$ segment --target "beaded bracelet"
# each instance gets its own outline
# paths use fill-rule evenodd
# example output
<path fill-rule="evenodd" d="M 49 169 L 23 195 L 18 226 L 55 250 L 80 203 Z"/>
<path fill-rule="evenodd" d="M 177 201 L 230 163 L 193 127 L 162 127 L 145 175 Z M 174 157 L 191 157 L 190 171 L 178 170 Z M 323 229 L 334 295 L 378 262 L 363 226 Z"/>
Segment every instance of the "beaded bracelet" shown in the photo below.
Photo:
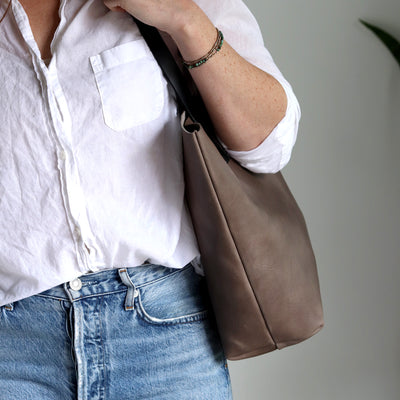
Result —
<path fill-rule="evenodd" d="M 191 61 L 189 61 L 183 60 L 183 64 L 186 68 L 190 70 L 190 69 L 198 67 L 206 62 L 215 54 L 221 50 L 224 40 L 224 38 L 222 32 L 216 28 L 217 34 L 217 38 L 214 44 L 208 53 L 204 56 L 198 59 Z"/>

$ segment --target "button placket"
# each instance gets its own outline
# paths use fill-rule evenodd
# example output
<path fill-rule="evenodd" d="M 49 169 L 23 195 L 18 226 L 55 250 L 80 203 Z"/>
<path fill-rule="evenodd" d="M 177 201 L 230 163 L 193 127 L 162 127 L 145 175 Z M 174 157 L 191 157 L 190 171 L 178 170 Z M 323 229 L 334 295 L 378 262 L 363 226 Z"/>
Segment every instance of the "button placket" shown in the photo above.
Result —
<path fill-rule="evenodd" d="M 54 63 L 50 72 L 45 70 L 48 86 L 48 97 L 52 119 L 52 134 L 57 144 L 58 167 L 60 171 L 60 178 L 62 182 L 62 193 L 64 201 L 64 205 L 73 238 L 79 257 L 79 263 L 83 272 L 89 269 L 90 265 L 89 256 L 89 251 L 84 247 L 83 238 L 93 240 L 90 230 L 84 205 L 85 203 L 78 172 L 78 165 L 76 161 L 72 145 L 72 122 L 66 98 L 58 78 L 58 73 Z"/>

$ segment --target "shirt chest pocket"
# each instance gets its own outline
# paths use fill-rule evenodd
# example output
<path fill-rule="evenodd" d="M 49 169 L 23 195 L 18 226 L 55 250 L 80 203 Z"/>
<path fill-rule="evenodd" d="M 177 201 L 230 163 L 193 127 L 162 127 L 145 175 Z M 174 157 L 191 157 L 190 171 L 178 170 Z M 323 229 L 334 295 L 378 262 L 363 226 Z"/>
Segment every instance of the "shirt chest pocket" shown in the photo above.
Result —
<path fill-rule="evenodd" d="M 94 74 L 101 101 L 104 120 L 107 126 L 116 131 L 122 131 L 151 121 L 157 118 L 160 114 L 164 104 L 164 91 L 166 83 L 162 76 L 162 72 L 143 39 L 126 43 L 105 51 L 89 58 Z"/>

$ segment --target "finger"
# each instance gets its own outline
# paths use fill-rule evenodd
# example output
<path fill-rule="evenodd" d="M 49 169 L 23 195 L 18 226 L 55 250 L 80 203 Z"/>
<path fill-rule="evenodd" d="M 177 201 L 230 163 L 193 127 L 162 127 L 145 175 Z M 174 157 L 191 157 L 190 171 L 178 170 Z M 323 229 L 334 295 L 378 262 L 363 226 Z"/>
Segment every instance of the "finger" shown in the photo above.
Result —
<path fill-rule="evenodd" d="M 111 10 L 112 11 L 121 12 L 125 12 L 125 9 L 122 8 L 120 4 L 120 2 L 112 0 L 105 0 L 104 2 L 105 6 Z"/>
<path fill-rule="evenodd" d="M 126 10 L 119 6 L 112 8 L 111 11 L 120 12 L 125 12 Z"/>

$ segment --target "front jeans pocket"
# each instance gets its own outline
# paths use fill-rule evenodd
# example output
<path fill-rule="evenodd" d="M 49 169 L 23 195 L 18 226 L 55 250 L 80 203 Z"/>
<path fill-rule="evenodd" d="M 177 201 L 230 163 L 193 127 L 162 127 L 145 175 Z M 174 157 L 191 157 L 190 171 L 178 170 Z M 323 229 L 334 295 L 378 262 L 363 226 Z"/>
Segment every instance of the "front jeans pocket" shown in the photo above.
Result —
<path fill-rule="evenodd" d="M 191 265 L 167 276 L 155 282 L 138 287 L 138 295 L 136 299 L 137 305 L 137 312 L 142 319 L 151 324 L 157 324 L 164 325 L 189 323 L 206 319 L 209 315 L 210 305 L 206 285 L 205 278 L 197 274 Z"/>

